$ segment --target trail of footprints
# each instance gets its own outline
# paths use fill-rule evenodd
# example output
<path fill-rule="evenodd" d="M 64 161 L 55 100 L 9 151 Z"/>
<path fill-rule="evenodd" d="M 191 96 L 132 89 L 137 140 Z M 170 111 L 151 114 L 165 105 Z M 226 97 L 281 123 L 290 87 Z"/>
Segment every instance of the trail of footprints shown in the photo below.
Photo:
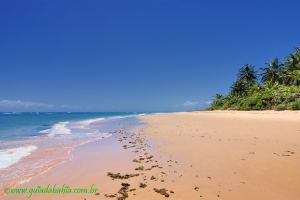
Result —
<path fill-rule="evenodd" d="M 119 200 L 124 200 L 128 198 L 130 194 L 135 196 L 137 190 L 147 189 L 147 191 L 152 191 L 161 195 L 166 198 L 171 197 L 171 195 L 175 193 L 172 189 L 161 188 L 155 187 L 150 189 L 147 181 L 156 182 L 158 186 L 160 182 L 162 183 L 166 181 L 173 182 L 176 180 L 168 180 L 168 174 L 172 173 L 177 174 L 180 179 L 183 175 L 179 173 L 175 170 L 169 170 L 173 167 L 179 164 L 178 161 L 172 160 L 167 160 L 165 166 L 169 167 L 170 169 L 166 171 L 162 171 L 163 169 L 158 160 L 156 160 L 154 156 L 149 154 L 146 149 L 151 146 L 146 143 L 145 139 L 139 134 L 131 134 L 124 130 L 118 130 L 112 133 L 121 135 L 117 140 L 121 142 L 127 143 L 122 146 L 126 150 L 130 150 L 138 156 L 131 161 L 137 164 L 134 169 L 137 173 L 128 174 L 124 174 L 109 172 L 106 174 L 113 180 L 122 180 L 120 188 L 116 193 L 112 194 L 105 194 L 104 196 L 108 198 L 113 198 Z M 139 177 L 141 178 L 141 180 L 136 188 L 129 183 L 125 182 L 125 180 Z M 275 155 L 280 156 L 290 156 L 296 153 L 295 152 L 289 151 L 285 151 L 281 153 L 274 153 Z M 196 185 L 191 188 L 196 192 L 200 193 L 200 188 Z M 216 192 L 216 196 L 219 200 L 221 197 L 221 191 Z M 203 195 L 199 194 L 200 199 L 204 199 Z M 208 176 L 207 179 L 212 181 L 212 177 Z M 250 152 L 248 153 L 254 155 L 256 152 Z M 195 177 L 199 179 L 199 175 L 196 174 Z M 155 174 L 152 170 L 156 169 Z M 229 189 L 227 190 L 230 192 L 233 190 Z M 188 167 L 193 168 L 193 166 L 191 165 Z M 158 174 L 157 170 L 161 170 Z M 245 182 L 241 182 L 241 184 L 245 184 Z M 236 172 L 233 173 L 236 174 Z"/>
<path fill-rule="evenodd" d="M 120 142 L 127 142 L 127 144 L 123 144 L 123 148 L 127 150 L 131 148 L 133 153 L 139 154 L 137 158 L 136 158 L 131 161 L 137 164 L 135 171 L 138 173 L 128 174 L 124 174 L 109 172 L 106 174 L 113 180 L 123 180 L 121 184 L 121 188 L 116 193 L 112 194 L 105 194 L 104 196 L 108 198 L 113 198 L 119 200 L 124 200 L 128 198 L 130 193 L 132 193 L 132 195 L 136 195 L 135 190 L 136 192 L 137 188 L 132 187 L 129 183 L 124 181 L 134 177 L 142 177 L 141 181 L 138 186 L 138 189 L 144 189 L 150 187 L 147 185 L 147 181 L 165 182 L 165 180 L 169 175 L 165 172 L 160 170 L 160 176 L 156 175 L 156 176 L 152 175 L 148 176 L 145 173 L 149 172 L 154 169 L 158 169 L 159 170 L 163 168 L 155 158 L 147 152 L 147 147 L 151 146 L 145 142 L 145 139 L 138 134 L 131 134 L 124 130 L 118 130 L 112 133 L 116 134 L 120 134 L 122 136 L 116 140 Z M 162 188 L 158 188 L 154 187 L 154 188 L 149 190 L 168 198 L 174 191 L 170 189 Z M 178 161 L 168 160 L 168 167 L 172 167 L 173 165 L 178 164 Z M 172 173 L 178 173 L 175 169 Z"/>

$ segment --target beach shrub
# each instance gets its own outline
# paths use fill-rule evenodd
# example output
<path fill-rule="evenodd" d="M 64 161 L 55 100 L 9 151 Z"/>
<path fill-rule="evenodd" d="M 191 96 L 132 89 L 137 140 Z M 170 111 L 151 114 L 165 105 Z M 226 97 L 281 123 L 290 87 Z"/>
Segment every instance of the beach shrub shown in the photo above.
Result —
<path fill-rule="evenodd" d="M 252 97 L 249 97 L 242 99 L 239 105 L 238 104 L 238 109 L 241 110 L 260 110 L 264 109 L 264 104 L 262 100 L 262 99 L 256 96 Z"/>
<path fill-rule="evenodd" d="M 277 104 L 279 105 L 275 105 L 273 108 L 274 110 L 279 111 L 286 110 L 287 108 L 286 104 Z"/>
<path fill-rule="evenodd" d="M 300 110 L 300 100 L 295 100 L 297 101 L 292 102 L 287 105 L 287 109 L 290 110 Z"/>

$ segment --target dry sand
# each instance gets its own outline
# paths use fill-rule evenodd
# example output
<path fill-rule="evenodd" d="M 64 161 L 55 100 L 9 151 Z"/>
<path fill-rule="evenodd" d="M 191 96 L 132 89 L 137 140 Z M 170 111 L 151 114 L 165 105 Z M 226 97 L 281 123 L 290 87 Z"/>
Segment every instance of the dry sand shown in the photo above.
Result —
<path fill-rule="evenodd" d="M 149 115 L 140 118 L 146 122 L 145 126 L 139 127 L 132 132 L 125 132 L 117 133 L 111 138 L 88 144 L 76 149 L 72 160 L 58 166 L 22 185 L 19 187 L 33 187 L 38 185 L 57 184 L 67 184 L 72 187 L 90 187 L 93 183 L 100 191 L 99 195 L 90 194 L 56 195 L 33 195 L 30 199 L 115 199 L 124 197 L 128 194 L 128 199 L 147 199 L 151 200 L 162 199 L 201 199 L 212 200 L 217 199 L 240 200 L 266 199 L 279 200 L 300 200 L 300 112 L 276 112 L 272 111 L 254 112 L 217 111 L 215 112 L 198 112 Z M 127 174 L 140 174 L 138 176 L 127 179 L 113 179 L 106 174 L 109 172 Z M 13 195 L 3 197 L 3 199 L 28 199 L 24 196 Z M 125 186 L 118 194 L 122 183 L 130 183 L 129 187 Z M 118 196 L 113 198 L 105 197 L 105 194 Z M 140 182 L 146 184 L 140 186 Z M 155 193 L 154 188 L 159 189 Z"/>
<path fill-rule="evenodd" d="M 194 199 L 198 199 L 199 195 L 203 196 L 203 199 L 219 199 L 242 200 L 252 199 L 292 200 L 300 199 L 300 112 L 277 112 L 271 111 L 257 112 L 218 111 L 214 112 L 204 112 L 180 113 L 152 116 L 142 118 L 149 124 L 145 130 L 146 136 L 152 138 L 160 143 L 157 150 L 174 157 L 187 165 L 193 166 L 188 170 L 184 171 L 184 176 L 187 176 L 185 184 L 192 186 L 195 185 L 200 188 Z M 186 191 L 182 191 L 181 198 L 185 197 Z M 197 174 L 199 178 L 194 178 Z"/>

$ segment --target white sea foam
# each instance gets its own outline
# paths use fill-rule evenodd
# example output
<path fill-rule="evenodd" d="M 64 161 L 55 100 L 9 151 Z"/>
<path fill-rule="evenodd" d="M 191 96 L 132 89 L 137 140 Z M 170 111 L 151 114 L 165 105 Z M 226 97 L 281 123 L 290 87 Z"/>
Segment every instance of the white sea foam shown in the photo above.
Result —
<path fill-rule="evenodd" d="M 37 149 L 37 147 L 32 145 L 27 145 L 29 146 L 26 146 L 15 148 L 0 150 L 0 169 L 6 168 L 17 162 L 22 158 L 28 156 L 29 154 Z"/>
<path fill-rule="evenodd" d="M 116 116 L 110 117 L 108 118 L 110 119 L 121 119 L 126 118 L 139 116 L 135 114 L 132 115 Z"/>
<path fill-rule="evenodd" d="M 56 135 L 66 135 L 71 134 L 71 130 L 65 125 L 69 124 L 69 122 L 60 122 L 55 124 L 49 129 L 45 129 L 47 130 L 40 131 L 40 133 L 44 133 L 51 137 L 55 136 Z"/>
<path fill-rule="evenodd" d="M 106 118 L 96 118 L 92 119 L 84 120 L 80 121 L 80 124 L 87 125 L 89 125 L 96 122 L 104 120 Z"/>
<path fill-rule="evenodd" d="M 95 119 L 90 119 L 78 121 L 76 122 L 72 122 L 71 126 L 73 127 L 71 128 L 89 129 L 91 124 L 104 120 L 106 118 L 93 118 Z"/>
<path fill-rule="evenodd" d="M 20 112 L 6 112 L 2 114 L 9 115 L 17 115 L 22 113 Z"/>

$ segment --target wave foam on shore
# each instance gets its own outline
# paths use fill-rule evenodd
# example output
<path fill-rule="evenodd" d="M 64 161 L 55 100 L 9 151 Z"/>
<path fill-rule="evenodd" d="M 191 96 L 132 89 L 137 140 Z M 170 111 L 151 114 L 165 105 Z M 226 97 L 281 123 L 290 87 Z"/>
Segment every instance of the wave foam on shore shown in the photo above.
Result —
<path fill-rule="evenodd" d="M 22 158 L 28 156 L 34 151 L 38 148 L 37 147 L 33 145 L 30 145 L 26 146 L 15 148 L 0 150 L 0 169 L 3 169 L 8 167 L 19 161 Z"/>

